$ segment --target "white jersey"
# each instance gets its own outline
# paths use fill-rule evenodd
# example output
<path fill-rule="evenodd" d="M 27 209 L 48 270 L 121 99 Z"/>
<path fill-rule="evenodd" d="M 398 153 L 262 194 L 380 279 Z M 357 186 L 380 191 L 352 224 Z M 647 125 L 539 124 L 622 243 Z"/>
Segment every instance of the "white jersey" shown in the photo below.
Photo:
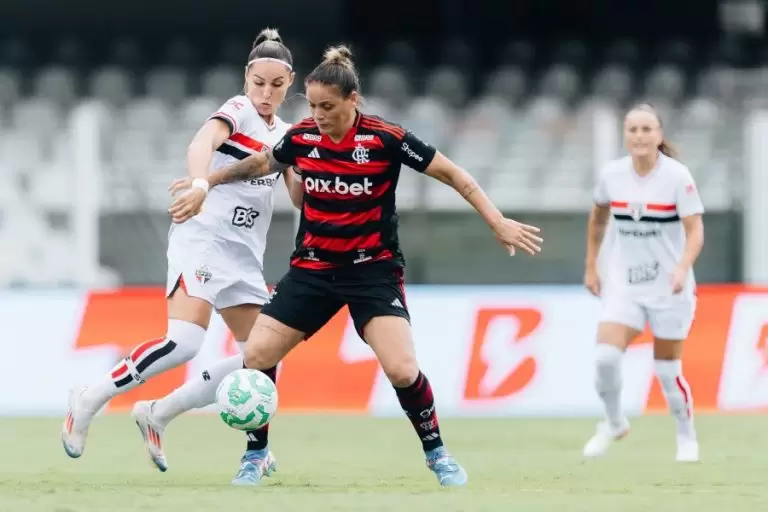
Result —
<path fill-rule="evenodd" d="M 201 241 L 224 242 L 227 251 L 235 261 L 253 258 L 259 271 L 263 270 L 263 257 L 266 245 L 267 235 L 273 212 L 273 191 L 280 177 L 278 173 L 259 178 L 221 185 L 211 188 L 200 213 L 181 225 L 172 224 L 169 236 L 186 238 L 200 246 Z M 275 116 L 274 125 L 269 127 L 246 96 L 234 96 L 208 118 L 219 119 L 229 124 L 231 135 L 214 153 L 209 171 L 218 169 L 245 158 L 252 154 L 268 150 L 283 137 L 290 125 Z"/>
<path fill-rule="evenodd" d="M 693 179 L 688 168 L 679 162 L 664 155 L 660 155 L 656 167 L 646 176 L 641 177 L 634 170 L 630 156 L 610 162 L 602 171 L 594 191 L 594 202 L 601 206 L 610 206 L 614 224 L 614 237 L 606 242 L 606 251 L 604 283 L 608 293 L 647 299 L 666 298 L 672 294 L 671 277 L 685 250 L 686 237 L 681 218 L 703 213 L 704 209 Z M 695 293 L 695 280 L 691 269 L 681 296 L 692 297 Z"/>

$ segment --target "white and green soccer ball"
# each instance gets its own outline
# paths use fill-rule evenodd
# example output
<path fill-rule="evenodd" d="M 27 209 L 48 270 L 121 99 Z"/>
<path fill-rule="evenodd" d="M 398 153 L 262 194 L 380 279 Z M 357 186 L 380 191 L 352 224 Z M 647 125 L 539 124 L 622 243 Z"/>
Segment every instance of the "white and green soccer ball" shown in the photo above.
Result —
<path fill-rule="evenodd" d="M 278 396 L 276 386 L 269 377 L 258 370 L 246 369 L 238 369 L 226 376 L 219 385 L 216 392 L 216 401 L 221 419 L 230 427 L 239 430 L 256 430 L 263 427 L 269 423 L 275 415 L 278 404 Z"/>

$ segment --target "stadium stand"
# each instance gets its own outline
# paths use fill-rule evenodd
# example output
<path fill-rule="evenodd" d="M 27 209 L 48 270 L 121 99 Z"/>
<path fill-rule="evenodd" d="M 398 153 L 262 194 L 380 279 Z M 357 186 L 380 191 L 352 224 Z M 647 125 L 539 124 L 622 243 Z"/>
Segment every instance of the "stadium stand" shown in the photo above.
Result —
<path fill-rule="evenodd" d="M 675 143 L 698 181 L 702 196 L 710 211 L 738 208 L 744 109 L 765 99 L 768 89 L 768 67 L 751 71 L 745 81 L 743 48 L 726 39 L 705 50 L 683 40 L 667 41 L 651 51 L 628 39 L 596 48 L 574 39 L 545 45 L 518 39 L 502 46 L 491 63 L 479 67 L 478 50 L 464 41 L 449 41 L 429 60 L 424 51 L 405 41 L 392 41 L 379 51 L 363 49 L 363 85 L 367 110 L 404 124 L 473 172 L 501 207 L 518 210 L 581 211 L 588 204 L 596 163 L 594 152 L 594 111 L 603 104 L 619 110 L 639 99 L 652 101 L 664 113 L 666 135 Z M 51 58 L 44 60 L 22 39 L 0 42 L 0 170 L 5 186 L 0 189 L 3 218 L 0 228 L 0 254 L 16 255 L 1 273 L 0 284 L 20 279 L 45 282 L 34 257 L 38 242 L 65 244 L 66 227 L 57 226 L 57 215 L 71 204 L 70 112 L 82 101 L 96 100 L 104 106 L 108 122 L 100 128 L 102 161 L 101 206 L 104 214 L 141 211 L 164 212 L 168 205 L 167 183 L 184 172 L 184 152 L 190 138 L 208 114 L 242 87 L 240 57 L 250 47 L 247 37 L 224 41 L 217 51 L 203 52 L 187 39 L 170 39 L 160 51 L 150 51 L 136 40 L 118 39 L 95 55 L 85 43 L 72 39 L 60 42 Z M 404 173 L 398 198 L 401 209 L 448 211 L 465 209 L 459 197 L 436 182 L 423 182 L 411 173 Z M 296 44 L 293 48 L 299 77 L 309 70 L 318 53 Z M 291 122 L 308 114 L 302 98 L 296 93 L 279 114 Z M 65 276 L 72 263 L 50 265 L 46 276 Z M 289 213 L 291 207 L 282 186 L 278 188 L 278 210 Z M 164 239 L 164 225 L 155 229 Z M 301 92 L 300 81 L 292 91 Z"/>

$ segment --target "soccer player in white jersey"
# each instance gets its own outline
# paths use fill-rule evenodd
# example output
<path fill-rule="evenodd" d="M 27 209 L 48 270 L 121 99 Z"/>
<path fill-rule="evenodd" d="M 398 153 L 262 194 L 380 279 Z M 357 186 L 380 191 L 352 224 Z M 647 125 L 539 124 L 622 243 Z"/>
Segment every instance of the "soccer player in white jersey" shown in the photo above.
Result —
<path fill-rule="evenodd" d="M 247 61 L 243 94 L 231 98 L 205 122 L 190 144 L 187 155 L 188 177 L 184 193 L 206 196 L 205 208 L 184 223 L 190 212 L 170 211 L 174 221 L 169 232 L 167 292 L 168 326 L 166 336 L 141 343 L 110 372 L 98 381 L 70 392 L 69 409 L 62 427 L 63 446 L 68 456 L 76 458 L 82 455 L 89 426 L 95 414 L 114 396 L 129 391 L 153 376 L 185 363 L 198 354 L 215 307 L 241 347 L 269 294 L 261 271 L 267 234 L 273 211 L 273 191 L 279 179 L 278 174 L 230 184 L 209 190 L 207 178 L 210 172 L 258 152 L 268 150 L 282 138 L 290 126 L 275 115 L 294 79 L 291 54 L 275 30 L 265 29 L 256 39 Z M 226 374 L 242 367 L 242 355 L 219 362 L 160 401 L 137 403 L 132 414 L 140 428 L 153 462 L 162 472 L 168 468 L 161 441 L 166 425 L 184 411 L 214 403 L 216 386 Z M 284 176 L 294 204 L 300 204 L 303 192 L 289 170 Z"/>
<path fill-rule="evenodd" d="M 631 428 L 620 404 L 622 356 L 627 347 L 644 329 L 647 321 L 654 336 L 655 371 L 671 412 L 676 421 L 678 462 L 699 461 L 699 449 L 693 419 L 693 400 L 690 388 L 683 375 L 681 361 L 682 346 L 690 331 L 696 306 L 695 283 L 692 268 L 703 246 L 704 234 L 702 215 L 704 210 L 694 181 L 687 167 L 677 160 L 674 150 L 664 139 L 660 118 L 651 104 L 640 104 L 629 111 L 624 120 L 624 137 L 629 156 L 611 162 L 603 169 L 596 186 L 588 230 L 585 283 L 590 292 L 601 298 L 602 308 L 595 355 L 597 392 L 604 405 L 606 417 L 582 451 L 586 457 L 597 457 L 604 454 L 612 442 L 625 436 Z M 615 237 L 608 246 L 602 276 L 598 276 L 598 255 L 610 216 L 615 220 Z"/>

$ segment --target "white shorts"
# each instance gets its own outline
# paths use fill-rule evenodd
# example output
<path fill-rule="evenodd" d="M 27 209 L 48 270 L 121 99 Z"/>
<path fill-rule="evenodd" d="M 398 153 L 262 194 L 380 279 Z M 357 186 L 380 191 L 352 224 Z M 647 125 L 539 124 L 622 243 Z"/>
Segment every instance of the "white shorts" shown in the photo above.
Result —
<path fill-rule="evenodd" d="M 169 238 L 168 259 L 168 270 L 166 288 L 166 295 L 170 296 L 178 287 L 183 286 L 187 295 L 205 300 L 211 304 L 218 310 L 238 305 L 249 304 L 264 305 L 269 297 L 268 290 L 260 268 L 252 253 L 244 250 L 241 244 L 231 244 L 224 240 L 191 239 L 179 232 L 173 232 Z"/>
<path fill-rule="evenodd" d="M 655 338 L 673 340 L 685 340 L 688 336 L 695 316 L 696 304 L 696 298 L 687 296 L 673 296 L 664 298 L 646 299 L 636 299 L 609 295 L 603 298 L 600 319 L 601 323 L 616 323 L 627 326 L 639 331 L 644 331 L 647 322 Z"/>

